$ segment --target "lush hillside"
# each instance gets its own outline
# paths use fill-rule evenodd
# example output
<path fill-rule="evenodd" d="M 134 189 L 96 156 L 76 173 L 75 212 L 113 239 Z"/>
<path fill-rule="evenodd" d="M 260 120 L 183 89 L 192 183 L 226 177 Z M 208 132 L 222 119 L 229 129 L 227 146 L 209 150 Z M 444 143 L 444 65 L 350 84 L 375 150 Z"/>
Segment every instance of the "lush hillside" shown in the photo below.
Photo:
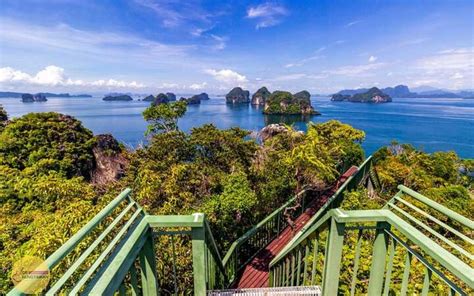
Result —
<path fill-rule="evenodd" d="M 317 192 L 327 187 L 346 166 L 360 163 L 364 156 L 360 143 L 364 140 L 364 132 L 337 121 L 309 125 L 306 134 L 281 125 L 271 133 L 267 133 L 261 145 L 249 138 L 249 132 L 238 128 L 221 130 L 212 125 L 196 126 L 188 134 L 179 130 L 176 123 L 186 111 L 186 104 L 178 102 L 150 106 L 143 114 L 150 125 L 149 132 L 150 141 L 147 145 L 134 151 L 125 151 L 107 143 L 114 142 L 107 137 L 96 137 L 77 120 L 69 116 L 55 113 L 43 113 L 29 114 L 11 121 L 0 134 L 0 266 L 4 271 L 0 277 L 0 291 L 4 292 L 11 288 L 10 275 L 12 263 L 27 254 L 45 258 L 55 250 L 126 186 L 134 189 L 134 198 L 151 214 L 188 214 L 196 212 L 206 212 L 219 246 L 224 253 L 231 242 L 301 189 L 308 186 Z M 472 184 L 462 171 L 473 167 L 472 163 L 462 161 L 453 153 L 426 154 L 407 146 L 392 146 L 379 150 L 376 156 L 379 163 L 377 167 L 387 196 L 392 193 L 397 184 L 405 184 L 436 198 L 456 210 L 469 211 L 472 206 L 465 197 Z M 97 157 L 108 156 L 128 160 L 120 167 L 124 170 L 106 183 L 97 184 L 91 176 L 96 169 Z M 356 190 L 343 206 L 350 208 L 363 208 L 382 204 L 386 195 L 375 201 L 367 199 Z M 192 286 L 191 265 L 185 260 L 178 259 L 179 272 L 186 274 L 179 287 Z M 186 241 L 181 239 L 176 242 L 177 253 L 186 252 Z M 171 256 L 163 262 L 164 272 L 169 272 Z M 159 250 L 167 253 L 166 245 Z M 100 147 L 103 153 L 96 153 Z"/>

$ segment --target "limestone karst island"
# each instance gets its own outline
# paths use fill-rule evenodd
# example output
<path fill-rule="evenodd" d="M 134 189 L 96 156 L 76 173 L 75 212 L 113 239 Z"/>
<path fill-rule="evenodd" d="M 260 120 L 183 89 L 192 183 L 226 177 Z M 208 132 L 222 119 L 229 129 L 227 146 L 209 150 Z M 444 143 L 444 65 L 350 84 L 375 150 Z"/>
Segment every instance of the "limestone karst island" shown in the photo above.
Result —
<path fill-rule="evenodd" d="M 0 295 L 195 295 L 199 296 L 364 295 L 474 295 L 474 75 L 474 1 L 333 0 L 329 1 L 204 1 L 131 0 L 115 1 L 1 0 L 0 21 Z"/>

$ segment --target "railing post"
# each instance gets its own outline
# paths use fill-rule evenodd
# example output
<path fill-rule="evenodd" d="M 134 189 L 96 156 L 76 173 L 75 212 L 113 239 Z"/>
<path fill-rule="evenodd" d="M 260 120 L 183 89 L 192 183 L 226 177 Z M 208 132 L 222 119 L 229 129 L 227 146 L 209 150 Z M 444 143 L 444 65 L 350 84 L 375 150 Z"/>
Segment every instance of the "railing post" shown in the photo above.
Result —
<path fill-rule="evenodd" d="M 206 296 L 206 263 L 207 259 L 206 257 L 205 236 L 205 232 L 204 227 L 192 227 L 192 243 L 193 267 L 194 289 L 194 295 L 201 296 Z"/>
<path fill-rule="evenodd" d="M 345 227 L 345 224 L 336 222 L 335 218 L 331 218 L 329 229 L 328 238 L 326 246 L 326 253 L 324 267 L 322 287 L 322 291 L 324 296 L 331 295 L 337 295 L 338 293 L 339 283 L 340 267 L 343 243 Z"/>
<path fill-rule="evenodd" d="M 382 295 L 382 291 L 383 287 L 385 271 L 386 261 L 386 257 L 388 246 L 388 236 L 384 229 L 390 229 L 390 225 L 385 222 L 378 222 L 377 225 L 376 236 L 374 242 L 372 258 L 369 281 L 368 292 L 369 295 Z"/>
<path fill-rule="evenodd" d="M 151 227 L 148 231 L 147 237 L 142 249 L 139 255 L 140 261 L 141 272 L 142 288 L 143 295 L 154 295 L 152 296 L 158 295 L 158 284 L 157 280 L 156 267 L 155 255 L 152 231 Z"/>

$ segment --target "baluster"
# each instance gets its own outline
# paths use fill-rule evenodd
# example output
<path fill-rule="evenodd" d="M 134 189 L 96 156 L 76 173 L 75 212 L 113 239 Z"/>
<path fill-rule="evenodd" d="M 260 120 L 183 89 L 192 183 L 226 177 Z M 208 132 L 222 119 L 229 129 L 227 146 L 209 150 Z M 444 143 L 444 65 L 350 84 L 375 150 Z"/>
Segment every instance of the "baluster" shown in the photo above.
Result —
<path fill-rule="evenodd" d="M 369 280 L 368 294 L 373 295 L 381 295 L 384 282 L 384 275 L 386 260 L 386 256 L 388 245 L 388 235 L 385 230 L 391 226 L 385 222 L 378 222 L 377 224 L 376 235 L 373 246 L 373 250 L 372 257 Z"/>
<path fill-rule="evenodd" d="M 362 238 L 362 229 L 359 229 L 358 234 L 358 236 L 355 250 L 354 267 L 352 276 L 351 285 L 351 290 L 350 295 L 355 295 L 355 290 L 356 286 L 357 278 L 359 263 L 360 253 Z"/>
<path fill-rule="evenodd" d="M 396 240 L 392 237 L 391 236 L 390 253 L 389 260 L 387 270 L 385 282 L 384 291 L 383 295 L 388 296 L 391 282 L 391 275 L 393 267 L 394 256 L 395 254 L 397 241 L 396 243 Z"/>
<path fill-rule="evenodd" d="M 296 286 L 298 286 L 300 285 L 301 269 L 302 251 L 300 250 L 303 248 L 299 247 L 298 248 L 298 260 L 297 264 L 296 281 Z"/>
<path fill-rule="evenodd" d="M 408 287 L 409 276 L 410 272 L 411 263 L 412 255 L 411 253 L 407 251 L 406 259 L 405 261 L 405 265 L 402 282 L 401 293 L 400 295 L 406 295 Z"/>
<path fill-rule="evenodd" d="M 307 271 L 308 265 L 309 247 L 310 240 L 306 240 L 305 243 L 305 249 L 304 264 L 303 277 L 303 281 L 302 285 L 305 286 L 306 284 L 307 275 L 308 269 Z"/>
<path fill-rule="evenodd" d="M 311 276 L 311 285 L 315 285 L 316 277 L 317 255 L 318 256 L 318 247 L 319 232 L 316 232 L 316 236 L 314 240 L 313 258 Z"/>
<path fill-rule="evenodd" d="M 423 296 L 429 295 L 428 294 L 430 286 L 431 279 L 432 273 L 432 271 L 426 267 L 425 268 L 425 274 L 423 286 L 422 293 Z"/>
<path fill-rule="evenodd" d="M 294 286 L 295 274 L 295 252 L 291 252 L 291 286 Z"/>
<path fill-rule="evenodd" d="M 322 279 L 322 287 L 323 295 L 335 295 L 338 293 L 339 283 L 340 268 L 342 251 L 344 236 L 345 228 L 345 224 L 339 223 L 333 218 L 331 218 L 329 228 L 328 239 L 326 244 L 326 248 L 325 261 Z"/>
<path fill-rule="evenodd" d="M 139 290 L 138 286 L 137 273 L 135 265 L 135 261 L 131 266 L 130 270 L 131 288 L 132 288 L 131 290 L 132 296 L 139 295 Z"/>

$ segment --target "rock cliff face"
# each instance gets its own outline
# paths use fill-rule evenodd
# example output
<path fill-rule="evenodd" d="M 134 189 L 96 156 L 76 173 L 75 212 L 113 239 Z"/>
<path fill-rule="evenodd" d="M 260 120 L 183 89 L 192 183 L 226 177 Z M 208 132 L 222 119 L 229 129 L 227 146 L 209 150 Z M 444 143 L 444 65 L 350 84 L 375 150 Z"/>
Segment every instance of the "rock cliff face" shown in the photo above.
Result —
<path fill-rule="evenodd" d="M 234 87 L 226 96 L 226 103 L 231 104 L 237 104 L 248 103 L 250 102 L 249 98 L 250 94 L 248 90 L 244 90 L 240 87 Z"/>
<path fill-rule="evenodd" d="M 21 95 L 22 101 L 23 102 L 43 102 L 47 101 L 47 100 L 46 96 L 40 93 L 34 95 L 26 93 Z"/>
<path fill-rule="evenodd" d="M 22 94 L 21 99 L 22 97 L 22 102 L 34 102 L 34 98 L 32 94 Z"/>
<path fill-rule="evenodd" d="M 116 96 L 107 96 L 102 99 L 105 101 L 130 101 L 134 100 L 128 95 L 118 95 Z"/>
<path fill-rule="evenodd" d="M 262 106 L 265 105 L 265 102 L 271 94 L 266 87 L 261 87 L 261 88 L 257 90 L 257 92 L 252 95 L 251 105 L 260 105 Z"/>
<path fill-rule="evenodd" d="M 47 99 L 45 95 L 38 93 L 39 94 L 35 94 L 34 97 L 34 101 L 39 102 L 43 102 L 47 101 Z"/>
<path fill-rule="evenodd" d="M 200 93 L 202 94 L 194 95 L 192 98 L 196 97 L 195 98 L 195 99 L 204 100 L 209 100 L 209 97 L 207 93 Z"/>
<path fill-rule="evenodd" d="M 176 101 L 176 95 L 174 93 L 168 92 L 167 91 L 166 95 L 168 99 L 168 101 Z"/>
<path fill-rule="evenodd" d="M 357 93 L 353 95 L 349 95 L 337 94 L 333 95 L 331 99 L 333 101 L 347 101 L 351 102 L 370 103 L 384 103 L 391 102 L 392 98 L 388 95 L 383 92 L 379 89 L 374 87 L 362 93 Z"/>
<path fill-rule="evenodd" d="M 266 101 L 264 109 L 264 114 L 276 114 L 299 115 L 305 115 L 320 114 L 319 112 L 315 111 L 311 105 L 310 96 L 309 92 L 304 91 L 294 94 L 284 91 L 274 91 L 269 97 Z"/>
<path fill-rule="evenodd" d="M 95 166 L 91 173 L 91 181 L 96 184 L 105 184 L 120 179 L 124 174 L 125 168 L 129 161 L 123 156 L 121 147 L 116 139 L 111 134 L 106 134 L 104 135 L 99 135 L 95 136 L 96 142 L 92 150 L 95 160 Z"/>
<path fill-rule="evenodd" d="M 152 103 L 152 105 L 156 105 L 155 106 L 160 104 L 164 104 L 169 102 L 168 96 L 167 95 L 163 93 L 159 93 L 155 98 Z"/>
<path fill-rule="evenodd" d="M 262 141 L 264 142 L 269 139 L 279 134 L 291 132 L 289 128 L 283 124 L 270 124 L 262 128 L 258 134 Z M 303 136 L 305 134 L 301 131 L 297 131 L 297 135 Z"/>
<path fill-rule="evenodd" d="M 146 97 L 142 100 L 144 101 L 151 102 L 155 100 L 155 97 L 152 95 L 150 95 Z"/>
<path fill-rule="evenodd" d="M 200 96 L 199 95 L 195 95 L 189 98 L 186 98 L 182 97 L 181 96 L 180 101 L 184 101 L 189 105 L 193 105 L 200 104 L 201 102 Z"/>

